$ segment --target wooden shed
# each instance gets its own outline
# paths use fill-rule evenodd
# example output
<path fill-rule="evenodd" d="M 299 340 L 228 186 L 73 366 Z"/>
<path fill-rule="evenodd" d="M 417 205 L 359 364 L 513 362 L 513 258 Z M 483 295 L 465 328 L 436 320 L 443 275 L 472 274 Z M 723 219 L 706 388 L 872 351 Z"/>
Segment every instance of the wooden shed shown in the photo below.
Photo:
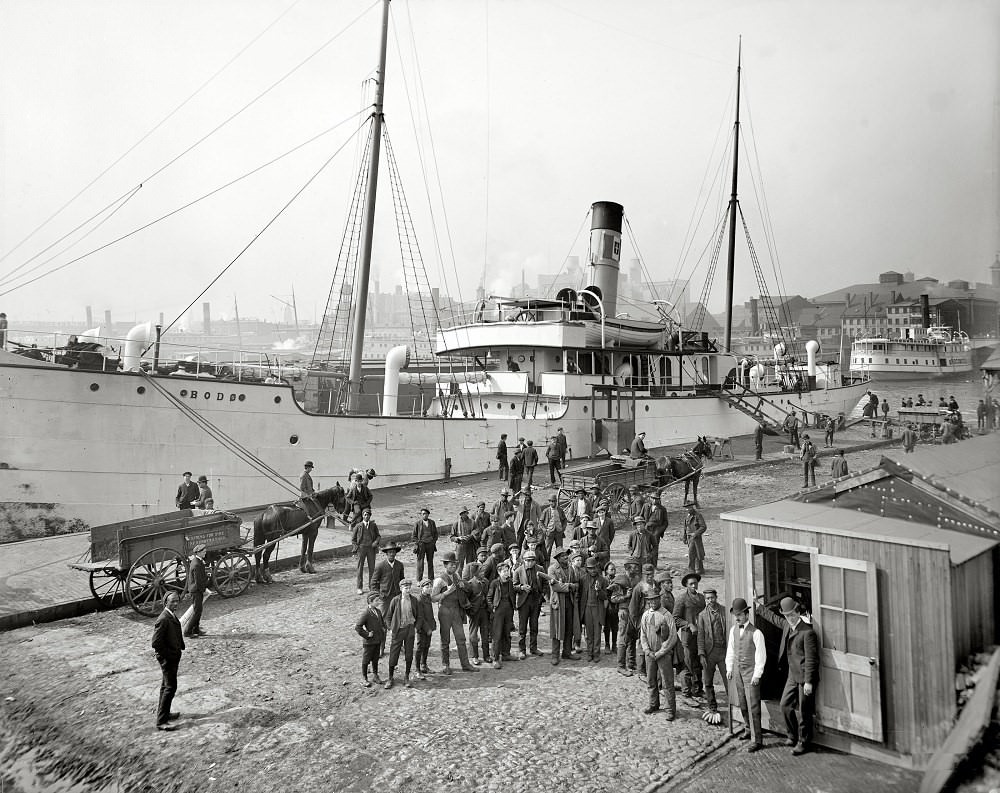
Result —
<path fill-rule="evenodd" d="M 829 747 L 921 770 L 947 738 L 957 712 L 955 674 L 971 653 L 987 649 L 997 638 L 997 576 L 1000 540 L 992 507 L 938 482 L 929 485 L 900 454 L 883 458 L 881 465 L 789 499 L 722 515 L 727 596 L 761 597 L 772 609 L 785 594 L 795 596 L 810 613 L 821 644 L 821 668 L 817 699 L 816 742 Z M 755 621 L 767 638 L 769 661 L 762 684 L 765 728 L 783 733 L 784 724 L 777 701 L 782 683 L 775 671 L 779 633 L 763 620 Z M 992 492 L 1000 480 L 1000 464 L 985 462 L 1000 445 L 1000 437 L 973 451 L 973 441 L 961 443 L 968 468 L 970 453 L 980 457 L 975 480 Z M 885 506 L 892 500 L 903 513 L 896 516 Z"/>

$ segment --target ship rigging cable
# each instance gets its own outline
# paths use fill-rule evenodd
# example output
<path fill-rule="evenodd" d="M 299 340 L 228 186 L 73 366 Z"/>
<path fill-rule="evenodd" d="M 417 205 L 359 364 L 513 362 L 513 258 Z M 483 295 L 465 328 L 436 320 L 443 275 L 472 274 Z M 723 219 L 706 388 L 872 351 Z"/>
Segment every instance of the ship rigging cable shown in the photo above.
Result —
<path fill-rule="evenodd" d="M 140 182 L 134 189 L 138 189 L 166 170 L 229 124 L 298 71 L 354 26 L 358 21 L 379 4 L 379 0 L 375 0 L 372 5 L 364 10 L 344 27 L 274 82 L 217 125 L 158 168 Z M 13 248 L 1 257 L 0 261 L 4 260 L 66 208 L 90 187 L 206 87 L 248 48 L 278 21 L 279 17 L 274 21 L 192 94 L 159 122 L 145 135 L 68 201 Z M 3 279 L 8 280 L 39 254 L 36 254 L 10 271 Z M 109 245 L 124 239 L 123 237 L 112 241 Z M 67 263 L 68 266 L 79 258 Z M 97 249 L 102 251 L 107 245 Z M 44 275 L 57 271 L 60 267 Z M 89 256 L 96 250 L 84 255 Z"/>
<path fill-rule="evenodd" d="M 155 377 L 143 372 L 142 374 L 146 381 L 183 414 L 203 431 L 264 476 L 296 496 L 300 495 L 299 489 L 291 482 L 216 425 L 158 383 Z"/>

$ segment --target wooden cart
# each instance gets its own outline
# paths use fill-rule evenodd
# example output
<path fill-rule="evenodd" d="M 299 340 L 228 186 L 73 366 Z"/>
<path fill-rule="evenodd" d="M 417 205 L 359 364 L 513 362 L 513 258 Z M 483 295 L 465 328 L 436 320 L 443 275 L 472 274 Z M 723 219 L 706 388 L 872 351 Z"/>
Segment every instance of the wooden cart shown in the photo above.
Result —
<path fill-rule="evenodd" d="M 189 558 L 194 548 L 201 544 L 207 546 L 206 564 L 210 566 L 211 588 L 224 597 L 234 597 L 243 593 L 249 586 L 253 571 L 252 550 L 244 550 L 249 538 L 243 536 L 240 517 L 226 512 L 202 513 L 187 509 L 92 528 L 90 534 L 90 561 L 71 564 L 72 568 L 89 573 L 91 593 L 103 607 L 111 607 L 125 600 L 140 614 L 153 617 L 162 610 L 165 597 L 171 590 L 184 597 Z"/>
<path fill-rule="evenodd" d="M 601 500 L 607 500 L 609 505 L 609 514 L 617 523 L 627 521 L 631 502 L 630 488 L 634 486 L 643 492 L 656 485 L 656 470 L 653 460 L 636 460 L 626 457 L 612 457 L 610 460 L 576 466 L 564 472 L 559 493 L 559 505 L 565 509 L 575 497 L 576 489 L 583 488 L 589 492 L 594 485 L 601 489 Z"/>

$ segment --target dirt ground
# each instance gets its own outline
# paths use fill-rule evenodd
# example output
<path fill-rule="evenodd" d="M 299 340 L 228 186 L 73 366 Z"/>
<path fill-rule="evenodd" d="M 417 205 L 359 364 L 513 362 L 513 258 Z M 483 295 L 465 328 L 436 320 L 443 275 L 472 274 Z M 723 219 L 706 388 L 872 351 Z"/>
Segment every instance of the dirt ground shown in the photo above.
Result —
<path fill-rule="evenodd" d="M 339 559 L 319 563 L 317 576 L 281 572 L 272 586 L 256 586 L 237 599 L 209 598 L 203 622 L 209 636 L 190 641 L 182 662 L 176 708 L 182 714 L 177 732 L 163 734 L 153 728 L 160 674 L 149 646 L 153 622 L 122 609 L 0 634 L 0 772 L 5 790 L 109 791 L 362 791 L 525 790 L 570 791 L 639 790 L 667 779 L 725 741 L 729 729 L 706 725 L 698 708 L 682 703 L 675 723 L 641 714 L 646 701 L 645 683 L 618 675 L 610 654 L 595 665 L 580 661 L 551 666 L 548 657 L 508 663 L 499 671 L 483 665 L 477 674 L 436 675 L 408 690 L 360 687 L 360 640 L 352 626 L 364 603 L 355 593 L 353 560 Z M 700 498 L 708 524 L 705 586 L 715 585 L 727 602 L 721 566 L 719 513 L 774 500 L 797 490 L 801 465 L 788 461 L 702 479 Z M 686 552 L 679 539 L 683 513 L 679 498 L 670 512 L 670 530 L 661 547 L 661 561 L 677 571 L 686 568 Z M 467 484 L 454 498 L 495 498 L 496 481 Z M 848 454 L 852 471 L 876 464 L 881 449 Z M 625 557 L 626 531 L 620 531 L 613 546 L 613 560 Z M 408 575 L 415 573 L 412 549 L 399 554 Z M 548 650 L 548 616 L 542 616 L 539 647 Z M 441 668 L 437 634 L 431 646 L 430 667 Z"/>

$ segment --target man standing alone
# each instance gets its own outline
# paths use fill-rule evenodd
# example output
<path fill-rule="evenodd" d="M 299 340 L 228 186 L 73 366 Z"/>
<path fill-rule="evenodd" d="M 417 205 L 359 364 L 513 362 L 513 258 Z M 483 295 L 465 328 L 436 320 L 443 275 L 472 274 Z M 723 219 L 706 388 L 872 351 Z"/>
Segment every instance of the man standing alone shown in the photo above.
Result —
<path fill-rule="evenodd" d="M 176 728 L 169 722 L 178 718 L 180 714 L 169 711 L 177 688 L 177 676 L 179 665 L 185 645 L 180 622 L 175 613 L 179 600 L 177 593 L 169 592 L 165 598 L 164 609 L 158 617 L 154 625 L 153 638 L 151 643 L 162 672 L 162 680 L 160 689 L 156 722 L 156 729 L 163 731 L 172 731 Z"/>
<path fill-rule="evenodd" d="M 533 483 L 533 472 L 538 463 L 538 450 L 534 448 L 532 440 L 528 440 L 524 452 L 524 468 L 526 476 L 526 484 L 529 488 Z"/>
<path fill-rule="evenodd" d="M 755 460 L 762 460 L 762 455 L 764 431 L 763 424 L 758 422 L 753 434 L 755 450 Z"/>
<path fill-rule="evenodd" d="M 816 486 L 815 474 L 815 470 L 817 455 L 817 451 L 808 434 L 804 434 L 801 452 L 801 458 L 803 465 L 804 484 L 803 487 L 809 487 L 811 482 L 812 486 Z"/>
<path fill-rule="evenodd" d="M 420 519 L 415 523 L 412 537 L 416 544 L 415 549 L 417 560 L 417 580 L 423 580 L 425 560 L 427 567 L 427 575 L 432 578 L 434 574 L 433 558 L 436 548 L 438 533 L 436 522 L 429 517 L 430 513 L 428 508 L 421 508 L 420 513 Z"/>
<path fill-rule="evenodd" d="M 509 470 L 507 446 L 506 442 L 507 434 L 505 433 L 501 435 L 500 440 L 497 446 L 496 459 L 498 460 L 499 480 L 506 482 L 509 475 Z"/>

